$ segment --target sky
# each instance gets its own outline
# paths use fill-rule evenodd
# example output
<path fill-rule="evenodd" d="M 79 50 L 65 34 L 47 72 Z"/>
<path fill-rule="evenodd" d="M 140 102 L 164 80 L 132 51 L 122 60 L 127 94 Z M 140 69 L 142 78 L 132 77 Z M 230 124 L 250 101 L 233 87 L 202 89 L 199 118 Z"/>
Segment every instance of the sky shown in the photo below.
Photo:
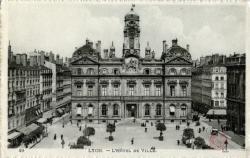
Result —
<path fill-rule="evenodd" d="M 8 15 L 8 36 L 12 46 L 14 53 L 28 53 L 37 50 L 51 51 L 64 57 L 71 57 L 75 49 L 84 45 L 87 38 L 95 43 L 100 39 L 102 43 L 102 49 L 109 49 L 113 40 L 116 50 L 116 56 L 121 57 L 122 51 L 123 37 L 124 17 L 130 10 L 131 4 L 122 5 L 114 4 L 95 5 L 93 4 L 43 4 L 29 3 L 31 4 L 10 3 Z M 141 34 L 140 36 L 141 56 L 144 57 L 146 45 L 148 41 L 151 49 L 155 51 L 156 58 L 160 57 L 162 53 L 162 41 L 166 40 L 167 44 L 171 46 L 172 39 L 177 38 L 180 46 L 185 47 L 188 43 L 190 46 L 190 51 L 191 55 L 194 60 L 202 56 L 218 53 L 228 55 L 234 52 L 241 53 L 245 53 L 246 23 L 246 8 L 241 5 L 211 5 L 207 6 L 195 5 L 148 5 L 136 4 L 134 11 L 140 16 L 140 24 Z"/>

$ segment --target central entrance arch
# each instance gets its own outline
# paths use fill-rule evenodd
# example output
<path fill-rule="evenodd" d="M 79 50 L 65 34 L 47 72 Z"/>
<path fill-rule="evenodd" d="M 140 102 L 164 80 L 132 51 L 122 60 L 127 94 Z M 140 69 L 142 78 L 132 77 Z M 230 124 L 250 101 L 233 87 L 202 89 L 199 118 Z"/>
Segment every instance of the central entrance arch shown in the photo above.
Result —
<path fill-rule="evenodd" d="M 126 117 L 137 117 L 137 104 L 126 104 L 126 110 L 127 114 Z"/>

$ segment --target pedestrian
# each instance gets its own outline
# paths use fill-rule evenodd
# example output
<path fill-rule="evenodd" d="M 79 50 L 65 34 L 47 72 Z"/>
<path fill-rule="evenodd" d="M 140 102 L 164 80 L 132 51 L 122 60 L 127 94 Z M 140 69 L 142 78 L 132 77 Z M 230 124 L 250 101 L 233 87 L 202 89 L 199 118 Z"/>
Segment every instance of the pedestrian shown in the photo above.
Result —
<path fill-rule="evenodd" d="M 78 128 L 79 124 L 77 121 L 77 126 Z"/>
<path fill-rule="evenodd" d="M 225 145 L 225 146 L 227 152 L 227 147 L 228 143 L 227 138 L 224 143 Z"/>
<path fill-rule="evenodd" d="M 79 131 L 81 131 L 81 125 L 79 128 Z"/>
<path fill-rule="evenodd" d="M 147 128 L 145 128 L 145 132 L 147 132 Z"/>
<path fill-rule="evenodd" d="M 131 145 L 135 144 L 134 143 L 134 138 L 132 138 L 131 141 Z"/>
<path fill-rule="evenodd" d="M 61 134 L 61 141 L 63 138 L 63 134 Z"/>
<path fill-rule="evenodd" d="M 65 141 L 64 140 L 63 138 L 61 144 L 62 144 L 62 148 L 64 148 Z"/>
<path fill-rule="evenodd" d="M 199 128 L 199 133 L 201 133 L 201 128 Z"/>
<path fill-rule="evenodd" d="M 56 140 L 56 134 L 54 134 L 54 140 Z"/>
<path fill-rule="evenodd" d="M 178 147 L 180 144 L 180 140 L 177 140 Z"/>
<path fill-rule="evenodd" d="M 202 127 L 203 131 L 205 131 L 205 127 L 204 126 Z"/>

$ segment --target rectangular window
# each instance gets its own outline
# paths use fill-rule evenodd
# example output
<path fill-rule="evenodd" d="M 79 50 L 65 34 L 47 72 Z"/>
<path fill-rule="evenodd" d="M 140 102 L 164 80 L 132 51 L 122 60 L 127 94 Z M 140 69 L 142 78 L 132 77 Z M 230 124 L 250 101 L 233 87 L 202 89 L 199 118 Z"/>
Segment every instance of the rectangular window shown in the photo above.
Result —
<path fill-rule="evenodd" d="M 82 88 L 82 85 L 77 85 L 77 88 Z"/>
<path fill-rule="evenodd" d="M 224 101 L 220 101 L 221 106 L 224 106 Z"/>
<path fill-rule="evenodd" d="M 176 86 L 172 85 L 170 87 L 170 96 L 175 96 L 175 87 Z"/>
<path fill-rule="evenodd" d="M 182 86 L 182 94 L 183 96 L 187 96 L 187 87 L 186 86 Z"/>
<path fill-rule="evenodd" d="M 161 87 L 162 86 L 158 85 L 156 87 L 156 96 L 161 96 Z"/>
<path fill-rule="evenodd" d="M 134 85 L 129 85 L 129 94 L 130 96 L 134 96 Z"/>
<path fill-rule="evenodd" d="M 114 85 L 114 96 L 118 96 L 119 95 L 119 91 L 118 90 L 119 86 L 118 85 Z"/>
<path fill-rule="evenodd" d="M 150 86 L 149 85 L 145 85 L 144 88 L 144 94 L 145 96 L 149 96 L 150 94 Z"/>
<path fill-rule="evenodd" d="M 88 96 L 93 96 L 93 86 L 88 86 L 88 94 L 87 92 Z"/>
<path fill-rule="evenodd" d="M 215 106 L 218 107 L 219 105 L 219 101 L 215 101 Z"/>
<path fill-rule="evenodd" d="M 77 91 L 77 96 L 82 96 L 82 91 Z"/>
<path fill-rule="evenodd" d="M 224 98 L 224 93 L 221 93 L 221 97 Z"/>
<path fill-rule="evenodd" d="M 102 88 L 102 96 L 107 96 L 107 85 L 103 85 Z"/>
<path fill-rule="evenodd" d="M 221 89 L 224 89 L 224 83 L 221 84 Z"/>

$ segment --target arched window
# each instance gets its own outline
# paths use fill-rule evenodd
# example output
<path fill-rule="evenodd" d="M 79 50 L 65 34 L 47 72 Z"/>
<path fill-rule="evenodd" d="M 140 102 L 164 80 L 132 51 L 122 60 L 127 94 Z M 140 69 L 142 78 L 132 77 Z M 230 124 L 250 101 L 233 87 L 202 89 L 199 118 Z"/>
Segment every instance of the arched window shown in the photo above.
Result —
<path fill-rule="evenodd" d="M 171 68 L 169 71 L 169 75 L 176 75 L 177 73 L 177 72 L 175 68 Z"/>
<path fill-rule="evenodd" d="M 103 116 L 106 116 L 107 114 L 107 105 L 103 104 L 101 108 L 101 112 Z"/>
<path fill-rule="evenodd" d="M 91 116 L 93 115 L 93 105 L 91 104 L 89 105 L 88 106 L 88 115 Z"/>
<path fill-rule="evenodd" d="M 118 104 L 114 104 L 113 107 L 113 115 L 116 116 L 117 116 L 119 112 L 118 111 Z"/>
<path fill-rule="evenodd" d="M 187 112 L 186 111 L 187 107 L 186 104 L 182 104 L 181 107 L 181 116 L 186 116 Z"/>
<path fill-rule="evenodd" d="M 216 75 L 215 80 L 219 80 L 219 77 L 217 76 Z"/>
<path fill-rule="evenodd" d="M 187 74 L 187 70 L 188 69 L 185 68 L 181 69 L 180 74 L 182 75 L 186 75 Z"/>
<path fill-rule="evenodd" d="M 88 68 L 87 71 L 88 76 L 89 75 L 93 75 L 94 73 L 94 69 L 92 68 Z"/>
<path fill-rule="evenodd" d="M 76 112 L 76 116 L 81 116 L 82 114 L 82 106 L 79 104 L 76 105 L 77 109 Z"/>
<path fill-rule="evenodd" d="M 169 108 L 170 108 L 170 115 L 173 116 L 175 115 L 175 105 L 171 104 Z"/>
<path fill-rule="evenodd" d="M 162 111 L 161 108 L 162 110 L 162 106 L 159 104 L 157 104 L 156 109 L 156 115 L 159 115 L 157 116 L 161 115 Z"/>
<path fill-rule="evenodd" d="M 221 80 L 224 80 L 224 77 L 221 77 Z"/>
<path fill-rule="evenodd" d="M 150 114 L 150 106 L 151 105 L 147 104 L 145 106 L 145 116 L 149 116 Z"/>
<path fill-rule="evenodd" d="M 145 69 L 144 70 L 144 74 L 149 75 L 150 74 L 150 70 L 147 68 Z"/>
<path fill-rule="evenodd" d="M 77 68 L 77 75 L 81 75 L 82 71 L 81 72 L 81 68 Z"/>

